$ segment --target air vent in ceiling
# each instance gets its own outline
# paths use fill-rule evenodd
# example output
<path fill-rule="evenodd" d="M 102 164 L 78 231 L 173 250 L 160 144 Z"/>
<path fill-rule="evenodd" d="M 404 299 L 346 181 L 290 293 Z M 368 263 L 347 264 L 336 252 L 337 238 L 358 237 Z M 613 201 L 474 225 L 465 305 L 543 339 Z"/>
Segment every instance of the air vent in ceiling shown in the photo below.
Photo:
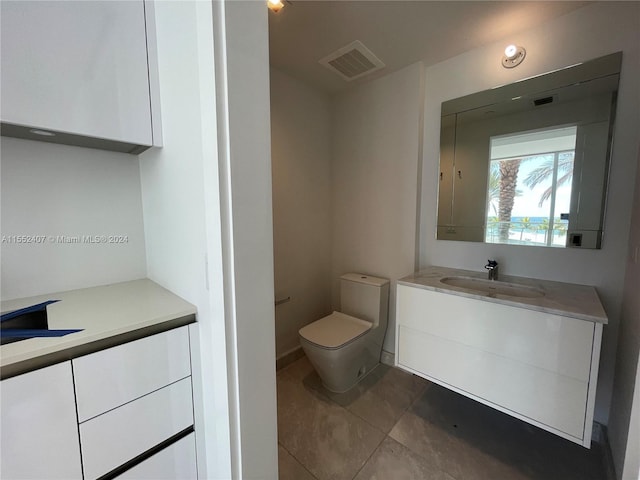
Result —
<path fill-rule="evenodd" d="M 360 41 L 356 40 L 350 44 L 341 48 L 319 61 L 319 63 L 338 74 L 347 81 L 351 81 L 371 73 L 384 67 L 384 63 L 379 59 L 366 47 Z"/>
<path fill-rule="evenodd" d="M 533 102 L 536 107 L 554 102 L 556 100 L 555 95 L 551 95 L 551 96 L 544 97 L 536 99 Z"/>

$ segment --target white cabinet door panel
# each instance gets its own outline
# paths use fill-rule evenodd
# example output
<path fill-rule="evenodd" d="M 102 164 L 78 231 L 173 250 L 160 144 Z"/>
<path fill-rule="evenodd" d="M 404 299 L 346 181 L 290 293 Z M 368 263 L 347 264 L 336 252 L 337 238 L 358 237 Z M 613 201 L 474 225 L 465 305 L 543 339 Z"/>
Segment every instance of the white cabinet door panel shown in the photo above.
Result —
<path fill-rule="evenodd" d="M 397 316 L 399 324 L 439 337 L 452 340 L 476 348 L 583 381 L 589 381 L 594 329 L 592 322 L 515 307 L 421 289 L 397 285 Z"/>
<path fill-rule="evenodd" d="M 193 425 L 193 416 L 191 378 L 187 378 L 80 424 L 80 435 L 85 479 L 94 479 L 100 477 L 185 429 Z"/>
<path fill-rule="evenodd" d="M 164 449 L 148 459 L 123 473 L 116 478 L 119 480 L 197 480 L 195 436 L 195 432 L 191 434 Z"/>
<path fill-rule="evenodd" d="M 151 118 L 144 5 L 143 1 L 20 1 L 2 0 L 1 5 L 1 121 L 9 123 L 143 145 L 152 145 Z"/>
<path fill-rule="evenodd" d="M 79 422 L 82 422 L 191 375 L 188 328 L 185 326 L 74 359 L 73 364 L 78 410 Z"/>
<path fill-rule="evenodd" d="M 64 362 L 2 381 L 0 388 L 1 408 L 1 448 L 0 479 L 81 479 L 82 475 L 71 367 L 70 362 Z"/>
<path fill-rule="evenodd" d="M 399 330 L 399 356 L 398 363 L 420 372 L 441 383 L 454 386 L 483 400 L 487 403 L 496 405 L 566 433 L 578 439 L 583 437 L 588 382 L 581 381 L 510 359 L 466 345 L 401 326 Z"/>

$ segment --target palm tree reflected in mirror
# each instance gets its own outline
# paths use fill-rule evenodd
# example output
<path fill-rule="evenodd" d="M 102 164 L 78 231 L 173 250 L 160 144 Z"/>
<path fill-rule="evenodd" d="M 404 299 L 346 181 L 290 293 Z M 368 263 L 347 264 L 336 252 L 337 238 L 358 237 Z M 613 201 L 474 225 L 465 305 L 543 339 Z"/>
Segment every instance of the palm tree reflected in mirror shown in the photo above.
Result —
<path fill-rule="evenodd" d="M 521 132 L 514 135 L 504 136 L 491 140 L 492 144 L 488 178 L 485 241 L 491 243 L 507 243 L 554 246 L 565 246 L 568 227 L 568 215 L 570 204 L 574 164 L 576 131 L 575 127 L 563 127 L 563 128 L 528 134 Z M 517 152 L 526 154 L 515 157 L 499 157 L 506 152 L 510 153 Z M 556 149 L 560 146 L 565 149 Z"/>

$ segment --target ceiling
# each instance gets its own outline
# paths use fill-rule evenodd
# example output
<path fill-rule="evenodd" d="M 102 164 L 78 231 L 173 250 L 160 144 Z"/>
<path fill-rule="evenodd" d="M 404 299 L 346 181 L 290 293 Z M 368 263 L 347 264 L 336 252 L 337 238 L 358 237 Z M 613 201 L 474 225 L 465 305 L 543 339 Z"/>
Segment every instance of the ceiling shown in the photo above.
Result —
<path fill-rule="evenodd" d="M 324 1 L 290 0 L 278 14 L 269 11 L 270 62 L 272 66 L 321 90 L 334 93 L 388 74 L 420 60 L 431 65 L 481 46 L 502 40 L 508 41 L 511 36 L 591 3 L 586 1 L 431 1 L 424 0 L 404 1 L 362 1 L 358 0 Z M 325 56 L 358 39 L 384 62 L 386 67 L 367 76 L 348 82 L 317 62 Z"/>

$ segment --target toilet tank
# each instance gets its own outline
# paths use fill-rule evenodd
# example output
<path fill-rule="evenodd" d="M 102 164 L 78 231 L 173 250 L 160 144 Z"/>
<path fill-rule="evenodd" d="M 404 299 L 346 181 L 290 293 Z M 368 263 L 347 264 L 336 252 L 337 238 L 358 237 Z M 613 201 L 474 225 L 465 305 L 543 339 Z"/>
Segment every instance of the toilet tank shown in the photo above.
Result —
<path fill-rule="evenodd" d="M 372 322 L 375 327 L 379 326 L 386 327 L 388 315 L 389 280 L 387 279 L 356 273 L 348 273 L 341 276 L 341 312 L 358 318 Z"/>

